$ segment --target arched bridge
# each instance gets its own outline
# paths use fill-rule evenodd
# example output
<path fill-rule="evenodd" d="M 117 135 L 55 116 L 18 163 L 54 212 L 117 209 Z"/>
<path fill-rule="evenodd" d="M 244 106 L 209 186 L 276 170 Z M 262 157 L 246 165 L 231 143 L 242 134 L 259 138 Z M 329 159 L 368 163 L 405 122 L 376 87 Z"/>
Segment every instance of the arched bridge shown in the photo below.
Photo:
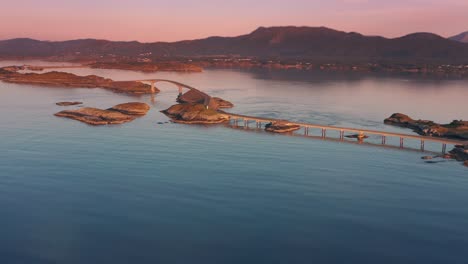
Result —
<path fill-rule="evenodd" d="M 183 83 L 171 80 L 165 79 L 145 79 L 141 80 L 135 80 L 133 81 L 145 83 L 150 83 L 151 85 L 151 92 L 156 94 L 155 85 L 158 82 L 164 82 L 168 83 L 173 84 L 178 87 L 179 96 L 182 95 L 184 87 L 186 89 L 195 91 L 204 97 L 204 103 L 205 107 L 209 108 L 211 101 L 211 96 L 201 91 L 196 88 Z"/>

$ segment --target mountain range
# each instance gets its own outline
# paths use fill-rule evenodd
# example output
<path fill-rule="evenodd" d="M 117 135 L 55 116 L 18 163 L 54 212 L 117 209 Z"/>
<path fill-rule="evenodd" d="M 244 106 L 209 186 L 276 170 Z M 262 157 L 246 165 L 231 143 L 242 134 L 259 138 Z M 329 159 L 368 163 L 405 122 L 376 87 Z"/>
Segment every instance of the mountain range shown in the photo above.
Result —
<path fill-rule="evenodd" d="M 468 43 L 468 31 L 467 31 L 465 32 L 464 32 L 460 34 L 456 35 L 452 37 L 450 37 L 451 40 L 460 41 L 458 42 Z"/>
<path fill-rule="evenodd" d="M 58 57 L 78 59 L 83 58 L 97 58 L 109 56 L 118 57 L 145 57 L 153 59 L 170 58 L 192 58 L 222 56 L 241 56 L 245 57 L 291 59 L 301 59 L 327 61 L 375 61 L 379 60 L 398 61 L 411 63 L 416 61 L 458 63 L 468 63 L 468 44 L 455 40 L 466 39 L 467 34 L 460 38 L 447 39 L 433 33 L 416 33 L 396 38 L 388 38 L 377 36 L 367 36 L 353 32 L 345 32 L 323 27 L 299 27 L 288 26 L 284 27 L 261 27 L 248 34 L 232 37 L 209 37 L 204 39 L 169 42 L 142 43 L 135 41 L 112 41 L 93 39 L 84 39 L 64 41 L 42 41 L 25 38 L 12 39 L 0 41 L 0 58 L 37 58 Z"/>

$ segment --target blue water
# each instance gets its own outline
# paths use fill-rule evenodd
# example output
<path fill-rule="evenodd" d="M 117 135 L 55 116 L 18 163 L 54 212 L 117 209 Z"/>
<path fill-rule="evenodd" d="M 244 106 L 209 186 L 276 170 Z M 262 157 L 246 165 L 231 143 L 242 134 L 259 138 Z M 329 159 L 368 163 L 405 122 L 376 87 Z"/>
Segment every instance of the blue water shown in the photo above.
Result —
<path fill-rule="evenodd" d="M 283 136 L 218 126 L 194 126 L 175 124 L 156 124 L 169 120 L 159 112 L 174 103 L 177 90 L 167 84 L 152 104 L 150 96 L 132 97 L 99 89 L 50 88 L 0 83 L 0 252 L 0 263 L 311 263 L 468 263 L 468 169 L 453 161 L 429 164 L 420 159 L 422 153 L 292 136 Z M 466 102 L 468 92 L 464 81 L 430 81 L 374 78 L 317 80 L 292 73 L 220 71 L 207 71 L 195 74 L 157 73 L 158 76 L 181 81 L 232 101 L 236 106 L 233 112 L 293 119 L 325 124 L 344 125 L 410 133 L 410 131 L 383 125 L 381 120 L 396 111 L 439 121 L 466 118 L 467 112 L 457 104 Z M 55 101 L 82 100 L 88 106 L 106 108 L 121 102 L 142 101 L 154 106 L 147 115 L 124 125 L 94 127 L 72 120 L 57 118 L 52 114 L 65 108 L 56 106 Z M 75 73 L 100 75 L 116 79 L 139 78 L 148 74 L 109 70 L 73 69 Z"/>

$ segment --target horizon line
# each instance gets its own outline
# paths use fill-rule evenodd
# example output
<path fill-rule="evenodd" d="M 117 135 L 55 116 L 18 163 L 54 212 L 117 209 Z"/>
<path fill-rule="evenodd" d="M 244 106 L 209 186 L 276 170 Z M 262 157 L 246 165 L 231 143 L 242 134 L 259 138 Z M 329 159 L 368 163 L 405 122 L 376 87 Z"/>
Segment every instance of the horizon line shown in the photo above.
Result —
<path fill-rule="evenodd" d="M 289 27 L 298 28 L 322 28 L 341 32 L 348 33 L 356 33 L 366 37 L 379 37 L 387 39 L 396 39 L 415 34 L 423 33 L 436 35 L 441 37 L 447 39 L 457 36 L 461 34 L 468 33 L 468 30 L 457 34 L 452 36 L 446 37 L 442 35 L 433 32 L 427 31 L 420 31 L 408 33 L 400 36 L 394 37 L 388 37 L 381 35 L 368 35 L 355 31 L 346 31 L 333 28 L 325 26 L 306 26 L 288 25 L 283 26 L 259 26 L 253 30 L 248 33 L 237 35 L 226 36 L 218 35 L 211 35 L 204 37 L 200 38 L 188 39 L 184 39 L 172 41 L 152 41 L 126 40 L 109 39 L 101 38 L 87 37 L 67 39 L 55 40 L 42 39 L 27 37 L 17 37 L 2 39 L 0 41 L 4 41 L 22 39 L 27 39 L 44 42 L 61 42 L 83 40 L 93 40 L 115 42 L 135 42 L 143 44 L 164 43 L 172 43 L 188 41 L 193 41 L 219 37 L 224 38 L 232 38 L 241 36 L 248 35 L 262 28 L 285 28 Z"/>

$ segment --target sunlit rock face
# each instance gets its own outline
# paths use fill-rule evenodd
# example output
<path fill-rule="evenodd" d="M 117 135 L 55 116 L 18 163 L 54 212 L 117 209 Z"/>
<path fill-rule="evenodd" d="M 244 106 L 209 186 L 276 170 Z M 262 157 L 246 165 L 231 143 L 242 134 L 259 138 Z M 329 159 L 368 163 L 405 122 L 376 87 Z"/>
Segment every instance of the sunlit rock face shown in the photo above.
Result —
<path fill-rule="evenodd" d="M 108 110 L 113 111 L 121 112 L 121 113 L 129 115 L 144 115 L 150 110 L 150 106 L 144 103 L 136 102 L 131 102 L 129 103 L 119 104 L 108 109 Z"/>
<path fill-rule="evenodd" d="M 230 108 L 234 107 L 233 103 L 230 102 L 221 98 L 217 97 L 212 97 L 211 100 L 215 100 L 214 101 L 218 106 L 218 108 Z"/>
<path fill-rule="evenodd" d="M 26 73 L 24 74 L 2 68 L 0 71 L 0 78 L 5 82 L 21 84 L 28 84 L 42 86 L 69 87 L 70 88 L 101 88 L 110 90 L 117 93 L 138 94 L 148 94 L 153 93 L 150 85 L 134 81 L 114 81 L 110 79 L 94 75 L 80 76 L 70 73 L 53 71 L 39 74 L 37 73 Z M 155 93 L 160 91 L 155 88 Z"/>
<path fill-rule="evenodd" d="M 61 106 L 66 106 L 79 105 L 84 103 L 82 102 L 75 101 L 73 102 L 57 102 L 56 105 Z"/>
<path fill-rule="evenodd" d="M 408 116 L 400 113 L 396 113 L 385 119 L 384 122 L 386 124 L 409 128 L 421 135 L 428 136 L 461 139 L 468 139 L 468 121 L 456 120 L 453 121 L 449 124 L 438 124 L 432 121 L 426 120 L 415 120 Z"/>
<path fill-rule="evenodd" d="M 215 110 L 222 108 L 232 108 L 234 105 L 230 102 L 226 100 L 222 99 L 218 97 L 211 97 L 208 95 L 200 91 L 195 89 L 191 89 L 177 98 L 177 102 L 184 104 L 204 104 L 208 106 L 208 108 Z"/>
<path fill-rule="evenodd" d="M 295 131 L 300 129 L 300 126 L 295 124 L 290 123 L 286 121 L 276 121 L 270 123 L 265 126 L 265 131 L 277 133 L 285 133 Z"/>
<path fill-rule="evenodd" d="M 229 118 L 226 114 L 220 113 L 215 110 L 208 108 L 202 104 L 176 104 L 161 112 L 173 119 L 174 122 L 182 123 L 195 124 L 211 124 L 227 122 Z"/>
<path fill-rule="evenodd" d="M 120 124 L 132 121 L 137 117 L 146 114 L 150 108 L 148 104 L 142 103 L 127 103 L 125 104 L 120 104 L 106 110 L 96 108 L 86 107 L 74 110 L 66 110 L 56 113 L 55 116 L 68 118 L 76 120 L 92 125 L 101 125 L 116 124 Z"/>

